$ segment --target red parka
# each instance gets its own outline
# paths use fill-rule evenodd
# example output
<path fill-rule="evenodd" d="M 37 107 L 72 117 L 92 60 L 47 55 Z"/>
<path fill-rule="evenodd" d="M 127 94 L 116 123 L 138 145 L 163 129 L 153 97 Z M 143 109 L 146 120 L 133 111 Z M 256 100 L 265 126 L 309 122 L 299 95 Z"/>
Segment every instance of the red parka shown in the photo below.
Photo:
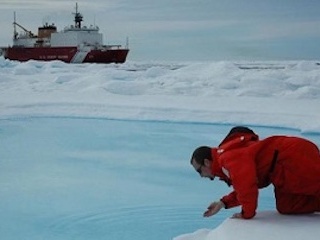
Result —
<path fill-rule="evenodd" d="M 213 163 L 212 168 L 213 174 L 233 186 L 234 191 L 220 199 L 229 208 L 241 205 L 243 218 L 250 218 L 254 217 L 258 203 L 258 189 L 266 187 L 272 183 L 275 187 L 276 197 L 277 199 L 277 191 L 282 198 L 277 201 L 277 207 L 280 212 L 284 209 L 288 207 L 286 203 L 292 201 L 292 196 L 303 196 L 312 197 L 313 205 L 308 207 L 310 201 L 306 203 L 299 200 L 300 206 L 296 204 L 295 208 L 290 208 L 282 213 L 300 213 L 318 211 L 320 210 L 320 156 L 318 147 L 308 140 L 296 137 L 280 136 L 273 136 L 259 141 L 257 134 L 251 133 L 235 133 L 228 136 L 222 142 L 218 148 L 212 148 Z"/>

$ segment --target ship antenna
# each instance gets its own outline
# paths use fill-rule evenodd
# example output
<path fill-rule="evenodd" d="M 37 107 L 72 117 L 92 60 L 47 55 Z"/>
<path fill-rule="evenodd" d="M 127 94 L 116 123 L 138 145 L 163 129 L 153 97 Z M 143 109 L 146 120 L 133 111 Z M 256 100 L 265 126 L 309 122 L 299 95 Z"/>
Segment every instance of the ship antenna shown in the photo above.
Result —
<path fill-rule="evenodd" d="M 127 37 L 126 40 L 126 49 L 129 49 L 129 37 Z"/>
<path fill-rule="evenodd" d="M 76 12 L 72 14 L 76 15 L 75 16 L 74 20 L 75 22 L 75 27 L 77 28 L 81 28 L 81 23 L 83 20 L 83 18 L 82 13 L 81 15 L 78 11 L 78 3 L 76 3 Z"/>

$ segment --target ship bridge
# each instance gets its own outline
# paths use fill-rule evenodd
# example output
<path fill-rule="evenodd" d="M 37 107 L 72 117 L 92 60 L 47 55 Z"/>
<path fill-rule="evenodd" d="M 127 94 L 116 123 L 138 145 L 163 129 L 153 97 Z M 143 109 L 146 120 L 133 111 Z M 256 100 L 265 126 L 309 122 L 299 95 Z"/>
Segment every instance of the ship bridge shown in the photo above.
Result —
<path fill-rule="evenodd" d="M 61 32 L 52 33 L 51 36 L 51 46 L 53 47 L 57 47 L 64 46 L 62 47 L 71 46 L 78 46 L 83 44 L 86 45 L 102 45 L 103 43 L 103 37 L 101 33 L 99 33 L 99 28 L 97 27 L 91 27 L 93 26 L 87 27 L 85 26 L 80 28 L 73 26 L 69 26 L 71 27 L 67 27 Z"/>

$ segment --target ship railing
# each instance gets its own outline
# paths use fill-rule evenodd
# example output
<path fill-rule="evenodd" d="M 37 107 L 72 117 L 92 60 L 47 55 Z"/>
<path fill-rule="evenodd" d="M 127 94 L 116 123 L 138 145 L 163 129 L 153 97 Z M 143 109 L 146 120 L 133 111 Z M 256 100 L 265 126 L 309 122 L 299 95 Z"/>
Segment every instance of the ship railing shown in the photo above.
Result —
<path fill-rule="evenodd" d="M 104 45 L 101 47 L 109 49 L 115 49 L 113 48 L 117 49 L 121 49 L 122 47 L 122 45 Z"/>
<path fill-rule="evenodd" d="M 99 27 L 97 26 L 93 26 L 91 25 L 90 27 L 84 26 L 80 28 L 73 25 L 69 26 L 66 26 L 64 29 L 64 31 L 95 31 L 95 32 L 99 31 Z"/>
<path fill-rule="evenodd" d="M 113 45 L 101 45 L 98 43 L 93 44 L 91 43 L 84 42 L 84 43 L 78 45 L 78 49 L 79 47 L 80 49 L 84 47 L 90 47 L 96 50 L 104 50 L 121 49 L 128 49 L 126 48 L 125 48 L 121 45 L 117 44 Z"/>

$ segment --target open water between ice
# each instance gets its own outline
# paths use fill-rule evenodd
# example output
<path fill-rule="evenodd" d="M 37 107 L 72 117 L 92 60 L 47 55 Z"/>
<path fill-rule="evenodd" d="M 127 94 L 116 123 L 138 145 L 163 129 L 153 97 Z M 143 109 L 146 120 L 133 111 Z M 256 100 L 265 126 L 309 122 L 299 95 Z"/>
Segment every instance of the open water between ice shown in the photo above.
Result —
<path fill-rule="evenodd" d="M 190 155 L 194 148 L 200 145 L 217 145 L 232 126 L 225 125 L 140 121 L 125 121 L 98 119 L 61 118 L 14 118 L 0 121 L 0 237 L 7 240 L 44 239 L 48 240 L 91 239 L 139 240 L 146 239 L 161 240 L 168 239 L 203 228 L 215 228 L 226 218 L 239 209 L 223 211 L 213 218 L 202 219 L 202 213 L 210 202 L 231 191 L 224 183 L 202 179 L 196 174 L 190 165 Z M 302 135 L 301 133 L 292 129 L 260 127 L 252 127 L 262 138 L 272 134 Z M 272 189 L 268 188 L 260 193 L 259 210 L 274 209 Z M 320 135 L 306 133 L 301 136 L 309 138 L 319 145 Z"/>

